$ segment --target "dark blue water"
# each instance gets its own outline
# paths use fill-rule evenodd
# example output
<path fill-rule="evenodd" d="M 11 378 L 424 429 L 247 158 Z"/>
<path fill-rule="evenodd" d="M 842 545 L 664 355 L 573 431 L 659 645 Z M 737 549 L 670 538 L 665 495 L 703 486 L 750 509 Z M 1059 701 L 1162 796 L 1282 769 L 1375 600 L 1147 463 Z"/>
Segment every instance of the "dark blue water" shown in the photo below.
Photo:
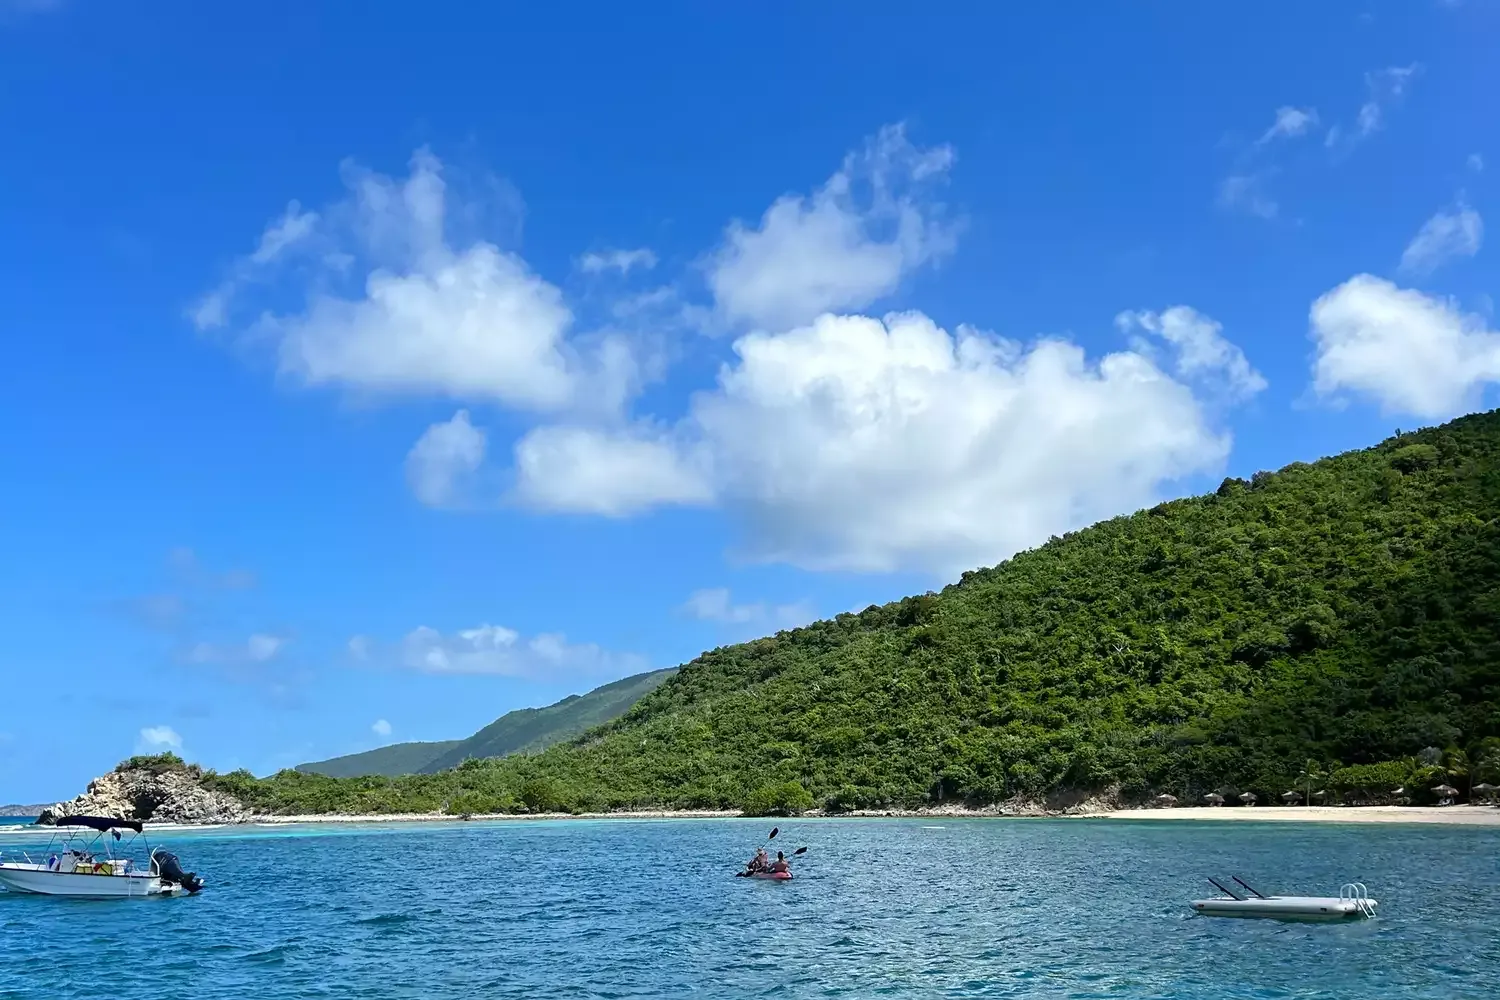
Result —
<path fill-rule="evenodd" d="M 9 998 L 497 998 L 750 997 L 1395 998 L 1480 998 L 1500 995 L 1500 830 L 1464 828 L 999 820 L 786 822 L 775 845 L 810 847 L 789 884 L 730 878 L 769 827 L 757 821 L 520 822 L 345 828 L 225 829 L 160 837 L 210 884 L 197 898 L 102 902 L 0 895 L 0 995 Z M 1344 880 L 1365 881 L 1383 908 L 1375 921 L 1333 925 L 1202 918 L 1184 906 L 1205 891 L 1205 874 L 1238 874 L 1265 891 L 1335 894 Z M 34 833 L 0 832 L 0 847 L 42 846 Z"/>

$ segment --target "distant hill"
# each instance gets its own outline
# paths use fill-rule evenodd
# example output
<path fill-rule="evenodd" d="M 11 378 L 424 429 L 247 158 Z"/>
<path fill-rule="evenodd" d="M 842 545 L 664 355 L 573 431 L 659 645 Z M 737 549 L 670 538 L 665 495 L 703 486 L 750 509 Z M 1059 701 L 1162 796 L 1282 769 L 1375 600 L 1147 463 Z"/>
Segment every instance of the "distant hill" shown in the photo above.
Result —
<path fill-rule="evenodd" d="M 562 742 L 623 715 L 630 707 L 676 672 L 676 667 L 631 676 L 600 687 L 580 696 L 573 695 L 547 707 L 512 711 L 431 760 L 417 773 L 433 773 L 455 767 L 468 758 L 498 757 L 521 751 L 534 751 Z"/>
<path fill-rule="evenodd" d="M 51 807 L 51 803 L 43 805 L 39 804 L 6 804 L 0 805 L 0 817 L 37 817 L 43 810 Z"/>
<path fill-rule="evenodd" d="M 332 777 L 387 776 L 435 773 L 455 767 L 466 759 L 498 757 L 521 751 L 534 751 L 570 739 L 595 726 L 610 722 L 624 714 L 633 704 L 677 671 L 675 667 L 627 677 L 580 695 L 572 695 L 550 706 L 511 711 L 464 740 L 400 743 L 357 754 L 298 765 L 295 770 L 307 774 L 320 774 Z"/>
<path fill-rule="evenodd" d="M 418 773 L 435 758 L 462 744 L 462 740 L 397 743 L 365 752 L 297 765 L 296 770 L 303 773 L 326 775 L 332 777 L 355 777 L 367 775 L 393 776 Z"/>

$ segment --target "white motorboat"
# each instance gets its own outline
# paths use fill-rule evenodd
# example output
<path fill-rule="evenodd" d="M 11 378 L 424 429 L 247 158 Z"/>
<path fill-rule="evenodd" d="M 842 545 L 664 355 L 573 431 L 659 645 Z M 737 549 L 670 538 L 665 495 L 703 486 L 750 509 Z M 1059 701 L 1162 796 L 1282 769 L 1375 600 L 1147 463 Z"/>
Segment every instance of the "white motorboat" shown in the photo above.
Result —
<path fill-rule="evenodd" d="M 195 873 L 184 872 L 175 855 L 160 848 L 150 849 L 144 870 L 122 853 L 144 832 L 140 821 L 84 816 L 66 816 L 55 821 L 58 831 L 35 860 L 26 852 L 20 852 L 19 859 L 0 856 L 0 886 L 11 892 L 91 898 L 122 898 L 194 894 L 204 885 Z M 121 830 L 132 834 L 117 851 L 116 844 L 122 840 Z"/>
<path fill-rule="evenodd" d="M 1369 896 L 1363 883 L 1345 883 L 1337 897 L 1263 895 L 1235 876 L 1234 880 L 1248 894 L 1241 896 L 1212 879 L 1208 880 L 1225 895 L 1221 897 L 1192 901 L 1194 911 L 1206 916 L 1278 918 L 1288 920 L 1342 920 L 1374 917 L 1379 904 Z"/>

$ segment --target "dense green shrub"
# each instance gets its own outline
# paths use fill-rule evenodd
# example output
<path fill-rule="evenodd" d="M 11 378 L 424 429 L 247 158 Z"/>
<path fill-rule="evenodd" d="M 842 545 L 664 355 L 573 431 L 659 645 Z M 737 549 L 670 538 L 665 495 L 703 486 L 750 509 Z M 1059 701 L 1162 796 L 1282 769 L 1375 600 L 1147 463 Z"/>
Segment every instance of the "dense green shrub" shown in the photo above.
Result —
<path fill-rule="evenodd" d="M 796 815 L 811 809 L 813 805 L 813 796 L 797 781 L 786 781 L 760 787 L 747 796 L 742 806 L 743 813 L 748 816 L 785 816 Z"/>

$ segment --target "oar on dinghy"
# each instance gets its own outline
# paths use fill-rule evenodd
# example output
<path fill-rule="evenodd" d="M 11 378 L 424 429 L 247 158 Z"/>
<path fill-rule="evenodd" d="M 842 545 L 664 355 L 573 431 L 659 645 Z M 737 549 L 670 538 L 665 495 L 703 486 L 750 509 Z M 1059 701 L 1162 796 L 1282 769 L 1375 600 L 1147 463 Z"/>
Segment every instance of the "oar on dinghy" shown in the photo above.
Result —
<path fill-rule="evenodd" d="M 1237 876 L 1232 876 L 1232 880 L 1251 893 L 1256 897 L 1260 899 L 1265 899 L 1267 898 Z"/>
<path fill-rule="evenodd" d="M 1238 896 L 1232 891 L 1228 889 L 1212 877 L 1208 877 L 1208 881 L 1221 891 L 1234 900 L 1243 901 L 1243 897 Z"/>

